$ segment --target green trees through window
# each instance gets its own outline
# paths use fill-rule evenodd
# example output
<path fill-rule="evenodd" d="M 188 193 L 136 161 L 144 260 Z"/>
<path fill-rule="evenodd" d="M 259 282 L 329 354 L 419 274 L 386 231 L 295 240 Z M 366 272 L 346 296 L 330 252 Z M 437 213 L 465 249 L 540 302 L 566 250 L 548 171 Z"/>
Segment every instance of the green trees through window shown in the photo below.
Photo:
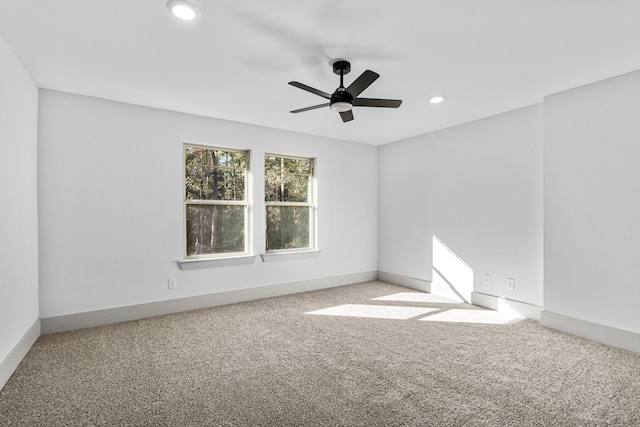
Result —
<path fill-rule="evenodd" d="M 248 178 L 249 152 L 190 144 L 184 144 L 184 254 L 185 258 L 209 258 L 235 256 L 249 253 L 249 211 Z M 264 180 L 266 223 L 266 251 L 294 251 L 314 248 L 314 228 L 313 159 L 267 154 L 264 159 Z"/>
<path fill-rule="evenodd" d="M 187 257 L 194 257 L 217 254 L 242 253 L 247 251 L 246 231 L 248 206 L 246 194 L 246 184 L 248 153 L 244 152 L 189 145 L 185 145 L 184 159 L 185 169 L 185 252 Z"/>
<path fill-rule="evenodd" d="M 296 158 L 267 154 L 265 158 L 265 192 L 266 214 L 266 251 L 308 248 L 313 247 L 313 160 L 305 158 Z"/>

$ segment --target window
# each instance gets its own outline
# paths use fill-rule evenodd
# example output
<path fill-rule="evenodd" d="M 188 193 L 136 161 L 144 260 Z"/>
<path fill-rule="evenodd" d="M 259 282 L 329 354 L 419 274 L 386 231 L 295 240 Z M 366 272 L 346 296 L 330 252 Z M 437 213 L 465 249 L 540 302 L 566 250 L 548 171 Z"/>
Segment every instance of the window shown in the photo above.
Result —
<path fill-rule="evenodd" d="M 184 204 L 185 208 L 185 258 L 208 258 L 246 254 L 248 250 L 248 199 L 247 194 L 248 152 L 184 144 L 185 186 Z"/>
<path fill-rule="evenodd" d="M 280 155 L 266 154 L 265 159 L 265 192 L 266 214 L 266 251 L 298 250 L 305 249 L 309 250 L 314 248 L 314 206 L 313 183 L 313 160 L 308 158 L 285 157 Z"/>

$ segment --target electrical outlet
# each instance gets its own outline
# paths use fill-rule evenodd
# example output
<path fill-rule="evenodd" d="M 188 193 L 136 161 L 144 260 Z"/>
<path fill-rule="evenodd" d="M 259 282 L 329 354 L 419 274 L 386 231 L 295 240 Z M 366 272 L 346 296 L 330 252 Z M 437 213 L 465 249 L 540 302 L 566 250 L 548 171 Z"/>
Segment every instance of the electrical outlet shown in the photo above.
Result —
<path fill-rule="evenodd" d="M 177 287 L 177 283 L 176 278 L 169 278 L 168 281 L 168 289 L 176 289 Z"/>
<path fill-rule="evenodd" d="M 490 285 L 491 283 L 491 275 L 487 274 L 485 274 L 484 277 L 484 284 L 486 285 Z"/>
<path fill-rule="evenodd" d="M 352 264 L 352 260 L 351 259 L 347 259 L 346 262 L 346 268 L 351 268 Z"/>
<path fill-rule="evenodd" d="M 511 291 L 515 290 L 515 279 L 511 278 L 507 278 L 506 281 L 506 286 L 507 290 L 511 290 Z"/>

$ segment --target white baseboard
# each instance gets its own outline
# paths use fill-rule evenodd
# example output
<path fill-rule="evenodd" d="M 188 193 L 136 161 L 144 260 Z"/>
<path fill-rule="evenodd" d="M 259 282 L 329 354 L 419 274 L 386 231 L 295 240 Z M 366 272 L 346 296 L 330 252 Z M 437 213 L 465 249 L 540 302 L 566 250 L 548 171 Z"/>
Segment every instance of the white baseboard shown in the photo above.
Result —
<path fill-rule="evenodd" d="M 539 321 L 541 320 L 541 312 L 543 311 L 543 307 L 500 297 L 476 292 L 472 292 L 471 297 L 471 304 L 498 311 L 507 309 L 515 312 L 528 319 Z"/>
<path fill-rule="evenodd" d="M 22 360 L 41 334 L 41 322 L 39 318 L 26 332 L 23 336 L 8 354 L 0 363 L 0 390 L 1 390 L 15 371 Z"/>
<path fill-rule="evenodd" d="M 397 285 L 402 286 L 421 291 L 429 293 L 431 292 L 431 282 L 425 280 L 413 278 L 392 273 L 379 271 L 377 276 L 378 280 Z"/>
<path fill-rule="evenodd" d="M 542 311 L 541 324 L 546 327 L 574 335 L 604 344 L 638 353 L 640 353 L 640 333 L 623 330 L 574 318 L 548 311 Z"/>
<path fill-rule="evenodd" d="M 260 299 L 310 291 L 375 280 L 378 275 L 376 271 L 368 272 L 289 283 L 252 288 L 184 298 L 140 304 L 45 318 L 41 319 L 42 323 L 42 333 L 47 334 L 134 320 L 162 315 Z"/>

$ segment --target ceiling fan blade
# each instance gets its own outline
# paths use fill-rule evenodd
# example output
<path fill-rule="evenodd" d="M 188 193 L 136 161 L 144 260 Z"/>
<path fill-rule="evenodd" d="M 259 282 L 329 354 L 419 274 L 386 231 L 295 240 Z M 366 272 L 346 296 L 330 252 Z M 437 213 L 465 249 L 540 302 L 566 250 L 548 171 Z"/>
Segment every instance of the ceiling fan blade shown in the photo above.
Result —
<path fill-rule="evenodd" d="M 363 98 L 356 98 L 353 102 L 353 106 L 376 107 L 393 108 L 397 108 L 402 104 L 402 100 L 383 99 Z"/>
<path fill-rule="evenodd" d="M 289 112 L 292 113 L 298 113 L 306 111 L 312 110 L 329 106 L 329 103 L 323 103 L 325 104 L 321 104 L 304 108 L 299 109 L 291 111 Z"/>
<path fill-rule="evenodd" d="M 379 74 L 376 73 L 370 70 L 366 70 L 345 90 L 355 98 L 375 81 L 379 78 Z"/>
<path fill-rule="evenodd" d="M 346 122 L 354 120 L 354 118 L 353 114 L 351 110 L 347 110 L 349 111 L 341 112 L 339 113 L 344 123 L 345 122 Z"/>
<path fill-rule="evenodd" d="M 330 99 L 331 95 L 327 93 L 311 87 L 301 83 L 294 81 L 289 82 L 289 84 L 293 86 L 309 92 L 317 95 L 322 97 L 326 99 Z"/>

